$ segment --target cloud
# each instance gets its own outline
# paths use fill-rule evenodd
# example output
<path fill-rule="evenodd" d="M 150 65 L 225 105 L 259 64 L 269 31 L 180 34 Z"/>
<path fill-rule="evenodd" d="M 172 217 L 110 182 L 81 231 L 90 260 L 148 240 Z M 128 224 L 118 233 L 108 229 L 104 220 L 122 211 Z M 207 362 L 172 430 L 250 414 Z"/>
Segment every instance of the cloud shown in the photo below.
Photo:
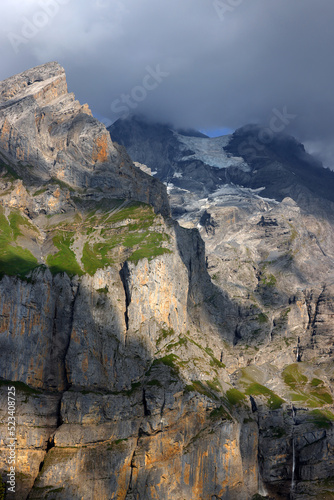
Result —
<path fill-rule="evenodd" d="M 82 102 L 88 102 L 94 113 L 110 120 L 117 119 L 127 106 L 129 110 L 145 114 L 155 120 L 173 122 L 176 126 L 206 129 L 236 128 L 248 123 L 269 124 L 273 109 L 287 109 L 298 117 L 286 129 L 325 159 L 325 164 L 334 168 L 333 156 L 334 130 L 333 120 L 334 100 L 332 89 L 334 74 L 331 51 L 334 44 L 334 31 L 332 27 L 334 4 L 333 0 L 251 0 L 141 0 L 37 0 L 2 0 L 0 38 L 1 48 L 0 80 L 38 64 L 57 59 L 65 68 L 70 88 Z M 148 67 L 154 70 L 158 67 L 167 76 L 155 83 L 147 77 Z M 115 101 L 122 104 L 123 111 L 115 112 Z"/>

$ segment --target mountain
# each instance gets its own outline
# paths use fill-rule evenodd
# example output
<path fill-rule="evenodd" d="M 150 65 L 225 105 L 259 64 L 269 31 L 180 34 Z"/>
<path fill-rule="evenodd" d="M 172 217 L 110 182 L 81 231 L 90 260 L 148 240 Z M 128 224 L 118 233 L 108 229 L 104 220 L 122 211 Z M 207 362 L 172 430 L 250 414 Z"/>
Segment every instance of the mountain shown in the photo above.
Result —
<path fill-rule="evenodd" d="M 149 179 L 143 172 L 135 168 L 125 151 L 113 144 L 104 125 L 94 118 L 87 104 L 82 106 L 67 89 L 65 70 L 57 63 L 50 63 L 19 74 L 0 83 L 0 158 L 4 165 L 10 165 L 14 174 L 24 179 L 27 185 L 40 185 L 54 179 L 64 182 L 73 188 L 93 188 L 108 192 L 110 196 L 131 198 L 153 204 L 158 211 L 168 213 L 168 202 L 160 184 Z"/>
<path fill-rule="evenodd" d="M 332 476 L 334 440 L 333 384 L 333 231 L 330 200 L 320 194 L 323 184 L 307 186 L 302 175 L 282 201 L 264 197 L 262 188 L 232 184 L 229 175 L 256 177 L 251 159 L 226 150 L 237 146 L 233 137 L 215 141 L 190 131 L 173 131 L 164 126 L 132 124 L 132 132 L 123 123 L 128 142 L 133 136 L 140 156 L 111 140 L 107 129 L 93 117 L 87 105 L 81 106 L 67 90 L 65 71 L 58 63 L 49 63 L 0 82 L 0 391 L 1 397 L 0 496 L 27 499 L 158 499 L 175 500 L 325 498 L 334 492 Z M 168 191 L 180 223 L 171 218 L 166 186 L 144 170 L 146 164 L 169 184 Z M 292 199 L 294 189 L 301 200 L 309 199 L 313 203 L 309 212 Z M 13 455 L 13 435 L 16 460 L 10 475 L 9 458 Z M 287 170 L 290 155 L 279 160 Z"/>
<path fill-rule="evenodd" d="M 233 325 L 233 335 L 223 334 L 235 347 L 224 349 L 220 358 L 225 363 L 234 386 L 242 392 L 274 391 L 287 402 L 297 415 L 318 405 L 312 397 L 323 397 L 315 379 L 319 378 L 328 388 L 328 411 L 332 410 L 333 358 L 332 316 L 334 297 L 334 220 L 333 189 L 334 173 L 326 169 L 293 138 L 283 134 L 272 134 L 269 141 L 261 142 L 261 137 L 266 137 L 266 130 L 256 125 L 245 126 L 231 135 L 213 139 L 184 136 L 166 126 L 149 124 L 136 118 L 116 122 L 109 130 L 112 138 L 126 146 L 132 158 L 148 165 L 156 176 L 167 184 L 173 215 L 183 227 L 198 228 L 205 243 L 207 269 L 212 281 L 233 305 L 225 315 L 234 318 L 228 329 Z M 275 464 L 276 457 L 262 463 L 269 476 L 265 480 L 267 491 L 276 498 L 290 498 L 283 479 L 289 475 L 289 448 L 286 443 L 281 449 L 283 457 L 281 465 Z M 314 498 L 321 491 L 320 476 L 317 484 L 313 483 L 308 496 L 302 480 L 307 477 L 304 467 L 307 451 L 303 444 L 305 430 L 298 419 L 299 430 L 294 453 L 303 458 L 298 463 L 296 475 L 298 479 L 293 498 Z M 327 461 L 318 449 L 313 456 L 315 467 L 322 467 Z M 287 425 L 283 416 L 281 432 L 286 435 Z M 294 442 L 293 433 L 288 433 L 290 442 Z M 169 169 L 168 177 L 163 166 L 167 164 Z M 278 490 L 271 487 L 280 484 Z M 279 446 L 276 440 L 273 449 Z"/>
<path fill-rule="evenodd" d="M 118 120 L 108 129 L 113 140 L 125 146 L 132 159 L 150 167 L 155 177 L 168 184 L 171 197 L 171 203 L 176 215 L 180 214 L 182 206 L 187 212 L 191 207 L 191 203 L 207 197 L 212 198 L 216 196 L 218 190 L 223 188 L 228 190 L 230 196 L 234 193 L 236 197 L 244 196 L 252 198 L 260 192 L 262 197 L 281 201 L 286 197 L 292 197 L 304 210 L 315 203 L 329 214 L 333 212 L 333 207 L 327 210 L 328 201 L 334 203 L 334 172 L 324 168 L 321 163 L 308 154 L 300 143 L 290 136 L 280 133 L 270 135 L 268 141 L 268 130 L 256 125 L 249 125 L 237 130 L 234 134 L 213 138 L 195 135 L 191 137 L 164 125 L 151 123 L 136 117 Z"/>

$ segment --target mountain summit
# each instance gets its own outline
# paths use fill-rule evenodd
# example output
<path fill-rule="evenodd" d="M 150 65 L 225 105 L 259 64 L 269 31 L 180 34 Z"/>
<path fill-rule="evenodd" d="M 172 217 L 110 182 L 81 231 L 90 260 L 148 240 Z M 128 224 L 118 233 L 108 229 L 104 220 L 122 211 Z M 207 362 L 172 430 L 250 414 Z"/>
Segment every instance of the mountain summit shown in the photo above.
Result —
<path fill-rule="evenodd" d="M 42 180 L 46 182 L 53 178 L 66 183 L 73 187 L 107 190 L 109 195 L 131 198 L 152 204 L 159 212 L 168 213 L 168 201 L 163 187 L 134 166 L 125 150 L 112 143 L 104 125 L 94 118 L 87 104 L 81 106 L 72 93 L 68 94 L 65 71 L 58 63 L 53 62 L 29 70 L 8 79 L 0 83 L 0 153 L 4 162 L 11 163 L 15 172 L 27 182 L 33 184 Z"/>
<path fill-rule="evenodd" d="M 145 164 L 153 171 L 155 176 L 168 185 L 171 196 L 171 203 L 176 215 L 180 213 L 181 207 L 190 207 L 194 200 L 194 195 L 197 200 L 208 197 L 214 197 L 216 192 L 223 187 L 228 188 L 230 194 L 234 191 L 236 196 L 251 194 L 253 190 L 260 190 L 262 197 L 281 201 L 286 197 L 292 197 L 303 209 L 312 208 L 317 211 L 316 203 L 326 211 L 327 205 L 334 202 L 334 172 L 324 168 L 321 163 L 306 152 L 302 144 L 292 137 L 282 133 L 272 133 L 268 141 L 267 130 L 257 125 L 248 125 L 236 130 L 233 134 L 210 139 L 200 134 L 183 133 L 163 124 L 156 124 L 134 116 L 128 119 L 120 119 L 108 128 L 112 139 L 126 147 L 132 159 Z M 182 202 L 182 197 L 189 198 L 188 202 Z M 265 136 L 265 143 L 260 139 Z"/>

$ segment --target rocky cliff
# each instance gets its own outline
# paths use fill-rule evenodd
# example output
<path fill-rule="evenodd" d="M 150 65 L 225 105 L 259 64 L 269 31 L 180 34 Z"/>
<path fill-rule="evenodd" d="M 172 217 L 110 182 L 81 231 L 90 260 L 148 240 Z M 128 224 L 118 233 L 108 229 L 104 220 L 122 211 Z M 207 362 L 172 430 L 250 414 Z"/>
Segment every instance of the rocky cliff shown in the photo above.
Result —
<path fill-rule="evenodd" d="M 50 63 L 19 74 L 0 83 L 0 151 L 3 162 L 11 165 L 14 173 L 25 180 L 28 185 L 56 179 L 77 188 L 93 188 L 108 192 L 110 196 L 139 200 L 153 205 L 158 211 L 168 214 L 168 202 L 164 191 L 159 183 L 151 179 L 140 170 L 134 166 L 124 149 L 111 142 L 109 134 L 104 125 L 94 118 L 87 104 L 82 106 L 67 89 L 66 76 L 63 68 L 57 63 Z"/>
<path fill-rule="evenodd" d="M 331 226 L 302 213 L 291 199 L 277 205 L 259 200 L 263 214 L 218 206 L 201 220 L 200 231 L 207 244 L 207 254 L 198 229 L 182 227 L 170 218 L 165 186 L 134 166 L 124 150 L 110 141 L 103 126 L 67 92 L 64 70 L 53 62 L 2 82 L 0 108 L 2 171 L 0 182 L 0 339 L 1 441 L 0 468 L 3 481 L 7 482 L 9 448 L 7 397 L 9 387 L 15 387 L 16 415 L 16 492 L 12 496 L 7 487 L 7 498 L 52 499 L 110 499 L 223 500 L 271 498 L 329 498 L 333 491 L 332 471 L 333 461 L 332 339 L 330 325 L 333 317 L 331 276 L 323 270 L 331 266 Z"/>

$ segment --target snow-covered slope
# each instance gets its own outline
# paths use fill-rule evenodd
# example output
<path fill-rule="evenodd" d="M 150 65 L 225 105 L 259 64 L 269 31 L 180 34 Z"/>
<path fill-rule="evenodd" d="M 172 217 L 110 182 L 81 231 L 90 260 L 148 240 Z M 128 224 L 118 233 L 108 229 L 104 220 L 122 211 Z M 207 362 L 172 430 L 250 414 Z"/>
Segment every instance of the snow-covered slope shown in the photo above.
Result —
<path fill-rule="evenodd" d="M 226 152 L 224 148 L 228 145 L 231 139 L 231 135 L 222 136 L 215 138 L 189 137 L 174 132 L 174 138 L 175 136 L 181 145 L 180 150 L 185 153 L 181 160 L 182 161 L 198 160 L 201 161 L 207 165 L 224 169 L 234 166 L 246 171 L 250 170 L 249 166 L 244 162 L 243 158 L 233 156 Z"/>

